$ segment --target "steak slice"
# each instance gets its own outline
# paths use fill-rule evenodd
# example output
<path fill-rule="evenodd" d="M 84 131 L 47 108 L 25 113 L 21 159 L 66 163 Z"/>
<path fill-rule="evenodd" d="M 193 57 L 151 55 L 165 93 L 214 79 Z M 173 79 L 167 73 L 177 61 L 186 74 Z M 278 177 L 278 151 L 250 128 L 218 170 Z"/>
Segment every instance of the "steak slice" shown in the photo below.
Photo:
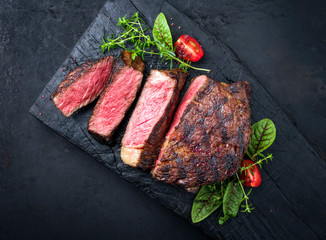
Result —
<path fill-rule="evenodd" d="M 138 56 L 133 61 L 130 53 L 124 50 L 120 58 L 118 58 L 114 64 L 113 70 L 114 74 L 112 75 L 111 80 L 101 95 L 95 107 L 92 115 L 89 121 L 88 130 L 97 140 L 104 141 L 102 140 L 108 141 L 111 136 L 124 117 L 126 112 L 134 101 L 141 84 L 143 76 L 144 64 Z"/>
<path fill-rule="evenodd" d="M 159 154 L 161 146 L 164 140 L 164 137 L 170 125 L 176 105 L 177 105 L 179 94 L 184 84 L 187 74 L 177 68 L 172 70 L 152 70 L 151 73 L 147 79 L 136 106 L 129 121 L 126 131 L 122 140 L 121 155 L 123 162 L 133 167 L 139 167 L 145 170 L 152 168 Z"/>
<path fill-rule="evenodd" d="M 51 98 L 56 107 L 61 111 L 64 116 L 68 117 L 74 113 L 75 111 L 92 102 L 103 90 L 106 85 L 110 75 L 113 63 L 113 57 L 109 56 L 96 61 L 89 61 L 81 65 L 67 75 L 67 76 L 59 85 L 55 91 L 51 96 Z"/>
<path fill-rule="evenodd" d="M 158 159 L 151 174 L 157 179 L 167 183 L 178 185 L 189 189 L 223 180 L 233 175 L 239 169 L 240 163 L 247 149 L 251 132 L 250 105 L 251 88 L 248 82 L 239 82 L 231 84 L 220 83 L 211 79 L 206 76 L 200 76 L 195 78 L 188 89 L 186 94 L 176 112 L 170 129 L 166 137 Z"/>

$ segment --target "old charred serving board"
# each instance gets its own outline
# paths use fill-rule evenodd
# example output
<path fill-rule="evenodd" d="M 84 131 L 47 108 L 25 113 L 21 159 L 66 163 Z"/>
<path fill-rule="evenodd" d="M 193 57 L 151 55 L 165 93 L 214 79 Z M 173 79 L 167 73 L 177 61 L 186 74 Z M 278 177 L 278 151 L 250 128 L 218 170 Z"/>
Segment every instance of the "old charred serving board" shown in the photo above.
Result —
<path fill-rule="evenodd" d="M 167 17 L 173 17 L 174 24 L 182 27 L 182 32 L 176 28 L 171 29 L 175 40 L 181 34 L 186 33 L 196 38 L 203 46 L 205 56 L 197 66 L 212 69 L 210 76 L 215 80 L 229 83 L 244 80 L 250 82 L 253 92 L 251 103 L 252 111 L 252 123 L 264 118 L 270 118 L 275 122 L 277 130 L 276 140 L 268 152 L 274 153 L 274 161 L 264 167 L 262 171 L 263 185 L 251 193 L 251 201 L 256 209 L 250 214 L 241 213 L 234 219 L 230 220 L 222 226 L 218 225 L 217 218 L 221 211 L 213 214 L 206 220 L 196 225 L 206 233 L 216 239 L 318 239 L 326 236 L 326 189 L 318 189 L 314 186 L 323 186 L 326 182 L 326 164 L 313 149 L 265 89 L 241 63 L 232 49 L 203 29 L 193 21 L 165 1 L 134 1 L 120 0 L 106 3 L 96 18 L 77 43 L 68 57 L 52 78 L 30 110 L 35 117 L 102 163 L 107 167 L 157 200 L 167 207 L 190 221 L 190 213 L 193 199 L 195 195 L 187 192 L 180 188 L 161 183 L 153 179 L 148 172 L 132 168 L 123 164 L 120 158 L 120 143 L 130 112 L 117 132 L 111 145 L 102 145 L 94 140 L 87 132 L 87 125 L 94 103 L 68 118 L 64 117 L 55 107 L 49 98 L 51 94 L 65 77 L 70 68 L 76 67 L 76 63 L 80 63 L 90 59 L 95 59 L 103 56 L 98 47 L 103 35 L 120 32 L 116 25 L 118 17 L 139 11 L 144 19 L 151 27 L 159 12 L 163 12 Z M 146 60 L 145 78 L 151 68 L 168 69 L 168 65 L 161 64 L 159 58 L 149 56 Z M 189 79 L 202 73 L 191 71 L 185 88 L 189 87 Z M 314 177 L 302 178 L 306 173 Z M 319 209 L 314 213 L 312 209 Z"/>

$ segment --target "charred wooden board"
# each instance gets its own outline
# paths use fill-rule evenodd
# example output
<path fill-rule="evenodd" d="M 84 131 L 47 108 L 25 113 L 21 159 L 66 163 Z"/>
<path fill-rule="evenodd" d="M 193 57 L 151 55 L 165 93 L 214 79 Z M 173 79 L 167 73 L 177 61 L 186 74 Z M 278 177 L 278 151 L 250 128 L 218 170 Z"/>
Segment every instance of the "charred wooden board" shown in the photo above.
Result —
<path fill-rule="evenodd" d="M 134 0 L 130 2 L 125 0 L 114 2 L 108 1 L 102 9 L 97 17 L 77 43 L 69 56 L 55 74 L 30 110 L 34 116 L 102 163 L 107 167 L 144 191 L 151 197 L 156 199 L 169 209 L 190 220 L 190 213 L 193 199 L 195 195 L 187 192 L 181 188 L 168 185 L 154 180 L 149 173 L 134 169 L 122 163 L 120 156 L 120 142 L 123 135 L 130 112 L 117 132 L 110 146 L 102 145 L 93 139 L 87 132 L 87 124 L 94 105 L 85 108 L 68 118 L 64 117 L 55 107 L 50 100 L 50 96 L 59 84 L 65 77 L 64 69 L 76 67 L 74 59 L 81 63 L 88 59 L 95 59 L 103 56 L 98 47 L 104 34 L 118 33 L 120 29 L 116 26 L 117 18 L 138 11 L 151 27 L 160 10 L 173 19 L 176 26 L 181 26 L 182 31 L 174 27 L 172 31 L 175 40 L 181 33 L 186 33 L 195 37 L 203 45 L 205 56 L 198 66 L 212 69 L 210 76 L 214 79 L 229 83 L 244 80 L 250 82 L 253 90 L 252 103 L 252 123 L 266 117 L 273 119 L 276 125 L 278 133 L 275 143 L 269 150 L 275 157 L 273 162 L 262 169 L 263 185 L 251 193 L 251 199 L 255 209 L 251 214 L 240 214 L 222 226 L 217 224 L 218 211 L 197 226 L 209 235 L 217 239 L 318 239 L 326 236 L 326 188 L 320 189 L 315 186 L 323 186 L 326 181 L 326 163 L 322 160 L 296 128 L 269 94 L 240 61 L 234 52 L 222 42 L 214 37 L 168 3 L 164 1 L 155 2 Z M 147 57 L 146 61 L 145 78 L 152 68 L 168 68 L 168 65 L 162 65 L 157 57 Z M 190 78 L 201 73 L 195 72 L 190 72 Z"/>

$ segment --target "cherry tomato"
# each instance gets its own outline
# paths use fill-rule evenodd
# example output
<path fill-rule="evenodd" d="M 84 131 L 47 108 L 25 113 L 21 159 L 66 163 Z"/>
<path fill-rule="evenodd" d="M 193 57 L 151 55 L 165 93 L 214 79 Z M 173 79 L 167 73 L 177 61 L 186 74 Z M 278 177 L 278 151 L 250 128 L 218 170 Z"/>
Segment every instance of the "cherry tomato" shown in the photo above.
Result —
<path fill-rule="evenodd" d="M 202 58 L 204 54 L 202 48 L 198 42 L 192 37 L 187 35 L 182 35 L 176 42 L 174 46 L 175 48 L 175 52 L 178 56 L 179 57 L 187 61 L 195 62 Z"/>
<path fill-rule="evenodd" d="M 258 165 L 254 165 L 250 168 L 245 170 L 240 173 L 240 179 L 245 181 L 244 182 L 243 184 L 246 186 L 253 187 L 257 187 L 261 184 L 262 178 L 261 180 L 261 175 L 258 167 L 256 166 Z M 243 160 L 241 163 L 241 167 L 247 167 L 255 163 L 251 160 L 246 159 L 248 160 Z"/>

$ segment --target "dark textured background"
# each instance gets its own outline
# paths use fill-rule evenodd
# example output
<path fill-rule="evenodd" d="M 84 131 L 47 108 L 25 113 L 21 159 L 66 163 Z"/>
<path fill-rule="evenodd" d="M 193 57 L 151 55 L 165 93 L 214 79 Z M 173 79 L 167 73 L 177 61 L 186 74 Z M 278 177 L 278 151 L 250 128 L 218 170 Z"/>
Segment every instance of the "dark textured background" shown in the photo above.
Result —
<path fill-rule="evenodd" d="M 182 219 L 176 216 L 112 173 L 29 115 L 28 109 L 93 19 L 105 1 L 77 1 L 73 3 L 61 1 L 52 2 L 48 1 L 2 1 L 0 8 L 0 46 L 1 66 L 0 111 L 1 115 L 0 138 L 0 238 L 8 239 L 21 238 L 39 239 L 76 238 L 87 239 L 91 238 L 120 239 L 169 239 L 202 239 L 207 237 Z M 321 156 L 325 156 L 326 148 L 326 92 L 325 67 L 326 43 L 325 20 L 326 6 L 320 2 L 278 1 L 272 2 L 244 1 L 206 1 L 175 1 L 170 2 L 213 34 L 230 45 L 257 77 L 310 142 Z"/>

